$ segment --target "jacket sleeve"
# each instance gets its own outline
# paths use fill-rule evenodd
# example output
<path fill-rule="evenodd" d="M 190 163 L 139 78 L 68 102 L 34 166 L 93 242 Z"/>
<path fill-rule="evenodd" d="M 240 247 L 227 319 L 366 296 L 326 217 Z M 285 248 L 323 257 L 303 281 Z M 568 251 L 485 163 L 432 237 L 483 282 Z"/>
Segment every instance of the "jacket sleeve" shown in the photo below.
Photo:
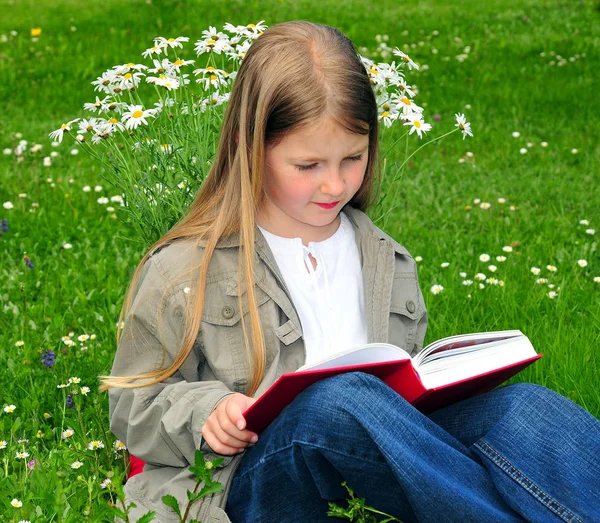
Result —
<path fill-rule="evenodd" d="M 201 429 L 211 413 L 221 400 L 233 393 L 222 381 L 199 381 L 198 367 L 204 363 L 198 340 L 190 354 L 178 371 L 169 378 L 155 385 L 130 389 L 118 388 L 109 388 L 109 411 L 111 431 L 126 445 L 130 453 L 150 464 L 162 466 L 184 467 L 194 462 L 195 449 L 201 449 L 205 454 L 212 452 L 202 437 Z M 173 361 L 181 346 L 184 332 L 184 317 L 186 302 L 185 283 L 167 282 L 159 265 L 152 257 L 146 263 L 141 272 L 132 306 L 127 316 L 118 345 L 112 371 L 112 376 L 133 376 L 167 366 Z M 222 466 L 226 465 L 232 458 L 228 456 Z"/>

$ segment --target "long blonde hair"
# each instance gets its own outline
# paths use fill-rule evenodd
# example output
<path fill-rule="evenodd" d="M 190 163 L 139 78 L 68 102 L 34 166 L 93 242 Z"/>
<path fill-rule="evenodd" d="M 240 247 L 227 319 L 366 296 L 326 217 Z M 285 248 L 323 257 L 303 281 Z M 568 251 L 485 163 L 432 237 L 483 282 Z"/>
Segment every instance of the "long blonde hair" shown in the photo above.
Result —
<path fill-rule="evenodd" d="M 303 21 L 294 21 L 274 25 L 261 34 L 248 50 L 235 79 L 226 111 L 215 160 L 196 198 L 183 218 L 168 232 L 151 246 L 134 271 L 118 321 L 123 321 L 131 307 L 139 274 L 144 264 L 155 251 L 178 240 L 191 239 L 205 243 L 203 259 L 197 268 L 199 275 L 196 292 L 190 293 L 182 345 L 174 361 L 166 367 L 135 376 L 102 376 L 101 391 L 113 387 L 129 388 L 153 385 L 164 380 L 176 372 L 190 354 L 200 330 L 208 268 L 214 250 L 221 238 L 236 233 L 240 234 L 239 279 L 245 278 L 251 329 L 251 344 L 249 340 L 243 312 L 241 317 L 244 339 L 251 370 L 247 395 L 253 395 L 262 381 L 265 368 L 265 344 L 254 292 L 254 269 L 255 217 L 263 202 L 263 168 L 266 147 L 275 145 L 287 134 L 324 117 L 331 118 L 349 131 L 369 135 L 369 151 L 364 182 L 349 204 L 366 212 L 379 188 L 377 106 L 368 75 L 352 42 L 336 28 Z"/>

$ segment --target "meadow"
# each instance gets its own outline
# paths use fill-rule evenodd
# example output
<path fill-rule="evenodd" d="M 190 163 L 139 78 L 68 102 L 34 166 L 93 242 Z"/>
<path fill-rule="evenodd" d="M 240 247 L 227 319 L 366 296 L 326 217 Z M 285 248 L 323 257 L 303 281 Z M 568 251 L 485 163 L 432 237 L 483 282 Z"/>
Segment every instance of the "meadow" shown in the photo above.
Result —
<path fill-rule="evenodd" d="M 376 8 L 369 1 L 225 2 L 91 0 L 83 5 L 73 0 L 0 0 L 0 291 L 0 521 L 33 522 L 110 521 L 127 454 L 108 428 L 108 396 L 98 391 L 98 375 L 111 372 L 119 313 L 129 278 L 148 245 L 119 203 L 120 190 L 108 181 L 106 167 L 67 136 L 54 146 L 48 133 L 84 113 L 82 104 L 95 101 L 92 81 L 113 65 L 139 61 L 155 37 L 189 36 L 195 42 L 208 27 L 304 19 L 336 26 L 352 39 L 363 55 L 390 62 L 393 58 L 374 57 L 381 41 L 400 48 L 422 67 L 406 73 L 407 82 L 419 88 L 416 101 L 433 127 L 421 141 L 414 135 L 398 141 L 405 131 L 401 125 L 382 130 L 382 151 L 386 151 L 385 217 L 376 223 L 408 249 L 419 262 L 419 278 L 430 317 L 426 343 L 452 334 L 520 328 L 545 357 L 510 381 L 533 381 L 560 392 L 598 417 L 600 413 L 599 353 L 600 345 L 600 203 L 599 86 L 600 6 L 599 2 L 554 0 L 378 2 Z M 455 113 L 464 113 L 475 135 L 464 140 L 458 131 L 421 149 L 399 170 L 406 157 L 425 142 L 455 129 Z"/>

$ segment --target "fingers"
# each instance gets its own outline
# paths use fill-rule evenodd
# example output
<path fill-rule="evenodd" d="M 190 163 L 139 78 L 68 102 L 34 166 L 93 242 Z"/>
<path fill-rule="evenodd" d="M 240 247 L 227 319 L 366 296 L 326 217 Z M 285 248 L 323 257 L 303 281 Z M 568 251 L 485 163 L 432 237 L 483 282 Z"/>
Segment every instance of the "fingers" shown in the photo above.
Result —
<path fill-rule="evenodd" d="M 232 401 L 225 401 L 218 405 L 216 409 L 212 412 L 202 430 L 202 434 L 204 438 L 213 451 L 222 454 L 230 455 L 240 452 L 257 441 L 258 437 L 255 433 L 248 430 L 240 430 L 236 424 L 240 424 L 245 428 L 245 420 L 242 415 L 243 409 L 240 402 L 244 402 L 243 396 L 241 399 L 231 397 Z"/>

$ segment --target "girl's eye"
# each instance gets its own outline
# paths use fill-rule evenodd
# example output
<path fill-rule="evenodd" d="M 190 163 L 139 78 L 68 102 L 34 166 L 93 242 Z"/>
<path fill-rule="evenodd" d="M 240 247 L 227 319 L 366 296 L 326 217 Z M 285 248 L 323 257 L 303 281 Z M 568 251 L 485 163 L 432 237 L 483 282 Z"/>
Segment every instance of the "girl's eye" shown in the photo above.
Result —
<path fill-rule="evenodd" d="M 311 164 L 309 165 L 296 165 L 297 169 L 301 171 L 305 171 L 312 170 L 318 164 Z M 360 154 L 352 157 L 348 157 L 347 160 L 354 161 L 360 161 L 362 158 L 362 153 Z"/>

